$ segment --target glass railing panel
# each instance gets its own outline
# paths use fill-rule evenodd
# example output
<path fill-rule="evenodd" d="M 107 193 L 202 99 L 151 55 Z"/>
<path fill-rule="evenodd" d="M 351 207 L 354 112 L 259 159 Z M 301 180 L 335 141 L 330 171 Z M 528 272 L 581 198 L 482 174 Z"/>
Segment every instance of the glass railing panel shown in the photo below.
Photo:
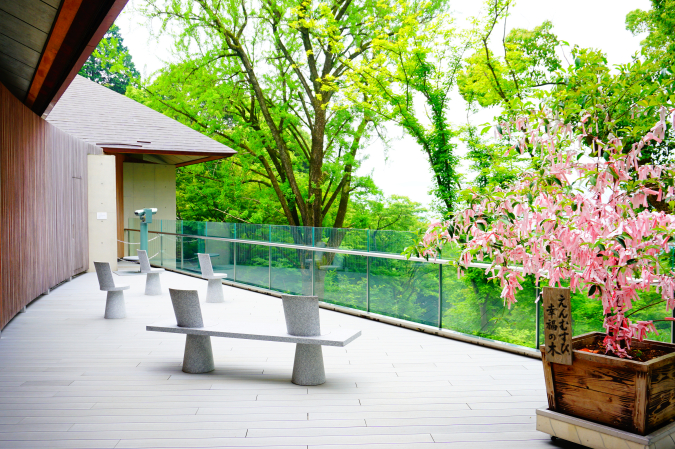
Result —
<path fill-rule="evenodd" d="M 182 223 L 182 234 L 188 235 L 203 236 L 205 235 L 206 227 L 206 222 L 195 221 L 191 221 L 183 220 Z"/>
<path fill-rule="evenodd" d="M 367 265 L 367 257 L 354 255 L 317 252 L 315 256 L 314 271 L 315 284 L 314 293 L 320 301 L 361 310 L 367 310 L 367 294 L 368 288 Z"/>
<path fill-rule="evenodd" d="M 429 263 L 371 257 L 370 270 L 370 311 L 376 313 L 415 322 L 434 326 L 438 324 L 439 282 L 439 270 L 438 265 Z"/>
<path fill-rule="evenodd" d="M 274 290 L 297 295 L 312 295 L 312 260 L 313 252 L 305 250 L 271 247 L 271 288 Z"/>
<path fill-rule="evenodd" d="M 154 265 L 161 265 L 162 253 L 162 238 L 160 234 L 156 233 L 149 232 L 148 237 L 148 243 L 147 254 L 151 264 Z M 140 250 L 140 245 L 138 247 Z"/>
<path fill-rule="evenodd" d="M 533 279 L 527 279 L 522 282 L 523 289 L 516 294 L 517 301 L 510 309 L 504 306 L 504 301 L 501 297 L 501 288 L 497 281 L 489 279 L 491 275 L 481 268 L 469 268 L 459 277 L 455 268 L 445 265 L 443 269 L 442 289 L 443 303 L 443 314 L 442 327 L 469 334 L 531 347 L 535 346 L 535 287 Z"/>
<path fill-rule="evenodd" d="M 206 225 L 206 235 L 210 237 L 234 238 L 234 226 L 232 223 L 214 222 L 207 222 Z"/>
<path fill-rule="evenodd" d="M 261 241 L 268 242 L 270 237 L 269 238 L 270 225 L 255 224 L 241 223 L 236 223 L 236 238 L 240 240 Z"/>
<path fill-rule="evenodd" d="M 161 228 L 162 232 L 174 234 L 182 234 L 182 220 L 173 220 L 163 219 L 160 220 L 161 224 Z"/>
<path fill-rule="evenodd" d="M 234 243 L 207 238 L 203 240 L 201 251 L 210 255 L 214 272 L 223 273 L 227 274 L 227 280 L 233 280 L 234 276 Z M 215 222 L 206 222 L 204 231 L 207 236 L 211 237 L 232 238 L 233 232 L 233 224 L 229 223 Z"/>
<path fill-rule="evenodd" d="M 233 279 L 237 282 L 253 285 L 264 288 L 269 288 L 269 247 L 265 246 L 246 243 L 234 243 L 236 254 L 236 267 Z"/>
<path fill-rule="evenodd" d="M 203 252 L 204 240 L 198 237 L 184 236 L 177 236 L 176 241 L 176 269 L 198 274 L 202 273 L 198 261 L 198 253 Z"/>
<path fill-rule="evenodd" d="M 357 251 L 368 251 L 368 230 L 358 229 L 314 228 L 314 246 Z"/>
<path fill-rule="evenodd" d="M 215 273 L 222 273 L 226 274 L 228 280 L 234 280 L 234 243 L 208 239 L 204 239 L 204 252 L 210 255 L 212 266 Z"/>
<path fill-rule="evenodd" d="M 153 259 L 153 263 L 157 263 L 164 268 L 175 270 L 176 268 L 177 243 L 181 238 L 174 235 L 162 234 L 158 234 L 158 240 L 160 252 L 158 256 Z"/>
<path fill-rule="evenodd" d="M 125 238 L 124 249 L 124 257 L 134 256 L 138 255 L 136 250 L 140 248 L 140 231 L 129 230 L 125 232 Z"/>
<path fill-rule="evenodd" d="M 127 226 L 129 229 L 140 230 L 140 219 L 137 217 L 130 217 L 128 220 L 128 224 Z"/>
<path fill-rule="evenodd" d="M 369 230 L 369 251 L 394 254 L 401 254 L 406 248 L 411 246 L 415 243 L 416 235 L 412 232 L 381 230 Z"/>
<path fill-rule="evenodd" d="M 269 227 L 270 242 L 275 243 L 290 244 L 306 246 L 313 246 L 313 228 L 309 227 L 302 227 L 273 225 Z"/>
<path fill-rule="evenodd" d="M 593 298 L 589 298 L 587 292 L 571 292 L 572 322 L 573 335 L 579 335 L 593 331 L 605 332 L 603 325 L 603 309 L 601 300 Z M 542 316 L 541 327 L 543 332 L 545 330 L 547 314 L 542 310 Z M 644 301 L 640 301 L 633 303 L 633 308 L 639 308 Z M 547 285 L 547 281 L 542 280 L 542 285 Z M 651 334 L 648 338 L 653 339 L 655 335 Z M 671 334 L 668 333 L 668 340 Z M 542 339 L 542 345 L 544 340 Z"/>

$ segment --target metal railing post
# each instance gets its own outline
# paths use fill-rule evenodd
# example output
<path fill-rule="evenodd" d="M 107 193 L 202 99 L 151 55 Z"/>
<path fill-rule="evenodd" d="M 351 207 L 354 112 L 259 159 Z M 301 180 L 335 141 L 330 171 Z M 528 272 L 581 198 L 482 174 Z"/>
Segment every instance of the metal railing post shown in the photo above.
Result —
<path fill-rule="evenodd" d="M 271 225 L 269 225 L 268 232 L 268 238 L 270 245 L 268 248 L 268 289 L 272 290 L 271 289 L 271 276 L 272 254 L 272 249 L 271 242 L 272 244 L 271 229 Z"/>
<path fill-rule="evenodd" d="M 367 283 L 366 284 L 366 311 L 370 313 L 370 257 L 366 256 L 367 265 L 366 268 Z"/>
<path fill-rule="evenodd" d="M 671 247 L 670 261 L 671 267 L 671 272 L 675 267 L 675 247 Z M 671 321 L 671 343 L 675 343 L 675 321 Z M 675 309 L 674 307 L 672 314 L 672 315 L 675 319 Z"/>
<path fill-rule="evenodd" d="M 183 222 L 181 219 L 181 270 L 185 269 L 184 268 L 184 239 L 183 235 L 184 229 Z"/>
<path fill-rule="evenodd" d="M 541 307 L 541 303 L 539 283 L 537 282 L 535 289 L 535 334 L 536 332 L 535 339 L 535 349 L 539 349 L 540 343 L 540 323 Z"/>
<path fill-rule="evenodd" d="M 315 272 L 314 274 L 316 262 L 315 261 L 315 252 L 312 248 L 311 253 L 312 254 L 310 267 L 311 271 L 311 296 L 315 296 Z"/>
<path fill-rule="evenodd" d="M 160 264 L 163 268 L 164 265 L 163 258 L 164 251 L 163 253 L 163 246 L 164 248 L 163 241 L 163 234 L 160 234 Z M 160 220 L 160 232 L 163 232 L 163 220 Z"/>
<path fill-rule="evenodd" d="M 236 281 L 237 277 L 236 278 L 237 270 L 236 271 L 237 263 L 237 246 L 236 239 L 237 241 L 236 223 L 233 223 L 233 230 L 234 238 L 235 242 L 231 243 L 233 244 L 233 281 L 237 282 Z"/>
<path fill-rule="evenodd" d="M 207 239 L 201 239 L 200 242 L 200 248 L 198 249 L 201 249 L 203 253 L 208 253 L 206 246 L 207 244 Z M 204 236 L 207 237 L 208 235 L 208 222 L 205 222 L 204 225 Z"/>
<path fill-rule="evenodd" d="M 443 295 L 442 288 L 442 277 L 443 269 L 442 271 L 443 266 L 442 264 L 438 264 L 439 270 L 439 283 L 438 306 L 438 329 L 442 328 L 442 293 Z"/>

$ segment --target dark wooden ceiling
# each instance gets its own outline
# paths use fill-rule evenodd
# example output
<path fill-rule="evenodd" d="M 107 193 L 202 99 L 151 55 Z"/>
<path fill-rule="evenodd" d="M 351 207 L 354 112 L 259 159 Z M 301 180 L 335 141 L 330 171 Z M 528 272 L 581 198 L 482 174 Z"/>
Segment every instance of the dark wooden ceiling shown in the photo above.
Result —
<path fill-rule="evenodd" d="M 19 99 L 23 102 L 28 92 L 32 79 L 40 61 L 40 58 L 57 15 L 61 0 L 6 0 L 0 2 L 0 81 Z"/>
<path fill-rule="evenodd" d="M 128 0 L 0 0 L 0 81 L 19 99 L 39 115 L 50 111 L 125 5 Z"/>

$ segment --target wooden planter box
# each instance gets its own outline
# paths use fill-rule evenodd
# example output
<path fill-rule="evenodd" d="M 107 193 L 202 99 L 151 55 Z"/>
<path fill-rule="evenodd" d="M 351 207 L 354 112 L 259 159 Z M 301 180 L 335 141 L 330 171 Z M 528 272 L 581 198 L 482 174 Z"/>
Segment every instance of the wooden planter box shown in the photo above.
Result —
<path fill-rule="evenodd" d="M 675 344 L 665 343 L 647 340 L 642 342 L 635 340 L 630 344 L 637 349 L 656 347 L 670 351 L 667 355 L 645 362 L 640 362 L 597 354 L 579 351 L 591 342 L 604 339 L 605 334 L 600 331 L 573 337 L 573 365 L 564 365 L 546 362 L 545 347 L 541 347 L 549 409 L 553 411 L 591 421 L 636 434 L 645 435 L 675 420 Z"/>

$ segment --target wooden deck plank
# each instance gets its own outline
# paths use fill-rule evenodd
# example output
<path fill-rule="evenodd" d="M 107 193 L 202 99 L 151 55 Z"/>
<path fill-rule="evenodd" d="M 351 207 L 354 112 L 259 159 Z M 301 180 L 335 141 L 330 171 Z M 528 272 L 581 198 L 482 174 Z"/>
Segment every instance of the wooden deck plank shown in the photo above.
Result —
<path fill-rule="evenodd" d="M 185 336 L 144 331 L 147 324 L 172 320 L 173 312 L 167 290 L 162 297 L 143 296 L 143 277 L 122 279 L 133 287 L 126 293 L 127 320 L 103 320 L 105 293 L 98 291 L 95 275 L 86 273 L 30 305 L 27 312 L 15 318 L 1 334 L 0 347 L 0 447 L 17 448 L 67 447 L 136 448 L 186 447 L 343 448 L 513 448 L 526 449 L 553 448 L 547 436 L 535 431 L 535 409 L 547 404 L 544 381 L 536 361 L 321 309 L 322 327 L 360 329 L 363 335 L 346 347 L 324 347 L 327 383 L 316 387 L 299 387 L 290 382 L 295 345 L 249 340 L 212 339 L 216 370 L 206 375 L 190 375 L 180 371 Z M 216 320 L 255 321 L 258 325 L 276 327 L 284 324 L 280 299 L 225 287 L 226 304 L 201 304 L 204 315 Z M 162 279 L 163 287 L 194 288 L 205 294 L 206 281 L 167 272 Z"/>

